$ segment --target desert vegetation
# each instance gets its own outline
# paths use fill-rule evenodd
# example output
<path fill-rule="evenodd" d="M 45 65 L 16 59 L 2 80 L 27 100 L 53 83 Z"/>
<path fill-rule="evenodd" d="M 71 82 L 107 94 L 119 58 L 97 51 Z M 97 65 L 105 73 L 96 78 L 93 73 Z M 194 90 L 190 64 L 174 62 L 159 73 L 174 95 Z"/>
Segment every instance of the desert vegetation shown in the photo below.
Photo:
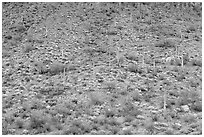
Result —
<path fill-rule="evenodd" d="M 71 2 L 56 3 L 30 2 L 2 2 L 2 135 L 9 135 L 202 135 L 202 3 L 188 2 L 177 3 L 173 2 L 156 3 L 138 2 L 81 2 L 77 3 Z"/>

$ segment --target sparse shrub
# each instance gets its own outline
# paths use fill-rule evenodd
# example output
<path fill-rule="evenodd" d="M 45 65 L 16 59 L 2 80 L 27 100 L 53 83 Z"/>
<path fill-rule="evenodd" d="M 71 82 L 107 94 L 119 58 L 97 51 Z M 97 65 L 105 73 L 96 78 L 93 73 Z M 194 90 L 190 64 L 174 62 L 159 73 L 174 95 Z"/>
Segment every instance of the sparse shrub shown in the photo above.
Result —
<path fill-rule="evenodd" d="M 154 130 L 155 129 L 154 124 L 151 118 L 148 118 L 144 121 L 144 125 L 147 131 L 151 133 L 149 134 L 152 134 Z"/>
<path fill-rule="evenodd" d="M 66 115 L 70 115 L 71 113 L 70 109 L 66 107 L 62 104 L 57 104 L 55 107 L 58 113 L 61 114 Z"/>
<path fill-rule="evenodd" d="M 200 100 L 200 96 L 198 92 L 196 91 L 181 91 L 179 97 L 178 102 L 177 100 L 177 105 L 180 106 L 184 105 L 188 105 Z"/>
<path fill-rule="evenodd" d="M 82 133 L 81 129 L 80 128 L 80 127 L 75 126 L 71 126 L 69 127 L 64 127 L 63 132 L 62 134 L 65 135 L 81 135 Z"/>
<path fill-rule="evenodd" d="M 23 119 L 19 118 L 16 118 L 15 120 L 16 128 L 21 128 L 19 129 L 23 128 L 24 124 L 24 123 Z"/>
<path fill-rule="evenodd" d="M 124 129 L 122 132 L 122 135 L 132 135 L 133 133 L 132 132 L 132 128 L 126 128 L 128 129 Z"/>
<path fill-rule="evenodd" d="M 174 130 L 172 128 L 168 128 L 164 133 L 166 134 L 164 135 L 174 135 Z"/>
<path fill-rule="evenodd" d="M 129 54 L 128 52 L 127 59 L 137 61 L 139 61 L 139 58 L 137 52 L 130 52 Z"/>
<path fill-rule="evenodd" d="M 202 60 L 196 59 L 192 59 L 190 62 L 191 65 L 193 66 L 197 66 L 202 67 Z"/>
<path fill-rule="evenodd" d="M 65 66 L 66 71 L 72 71 L 77 69 L 75 65 L 71 64 Z"/>
<path fill-rule="evenodd" d="M 162 40 L 161 40 L 155 44 L 155 47 L 168 48 L 175 48 L 176 44 L 174 40 L 172 39 L 164 39 Z"/>
<path fill-rule="evenodd" d="M 106 119 L 107 118 L 103 115 L 98 115 L 100 116 L 97 116 L 95 120 L 97 123 L 101 124 L 101 125 L 105 123 Z"/>
<path fill-rule="evenodd" d="M 186 29 L 187 34 L 188 33 L 190 33 L 196 31 L 196 27 L 194 25 L 192 25 L 190 26 Z"/>
<path fill-rule="evenodd" d="M 137 73 L 139 68 L 138 69 L 138 65 L 132 63 L 127 66 L 127 70 L 131 72 Z"/>
<path fill-rule="evenodd" d="M 121 100 L 122 110 L 122 114 L 125 116 L 129 115 L 132 116 L 136 116 L 142 114 L 142 112 L 143 111 L 139 110 L 139 108 L 134 105 L 132 101 L 129 97 L 124 98 L 126 99 Z"/>
<path fill-rule="evenodd" d="M 174 58 L 170 60 L 170 65 L 181 66 L 182 64 L 181 65 L 182 62 L 180 58 L 178 58 L 174 57 Z"/>
<path fill-rule="evenodd" d="M 104 88 L 108 90 L 108 91 L 112 91 L 112 90 L 116 89 L 116 82 L 114 81 L 108 81 L 104 82 Z"/>
<path fill-rule="evenodd" d="M 65 65 L 59 62 L 55 61 L 54 61 L 50 67 L 49 72 L 53 75 L 59 74 L 60 73 L 65 71 L 63 70 L 67 67 Z"/>
<path fill-rule="evenodd" d="M 113 109 L 107 108 L 105 110 L 105 116 L 108 117 L 113 117 L 116 113 Z"/>
<path fill-rule="evenodd" d="M 38 74 L 43 74 L 47 72 L 48 72 L 48 70 L 43 62 L 39 61 L 35 61 L 34 64 L 35 69 L 40 73 Z"/>
<path fill-rule="evenodd" d="M 105 102 L 105 98 L 107 98 L 104 96 L 106 95 L 100 92 L 93 92 L 91 93 L 90 94 L 90 103 L 88 104 L 93 105 L 101 105 Z"/>
<path fill-rule="evenodd" d="M 189 124 L 197 122 L 196 121 L 196 117 L 192 114 L 187 114 L 183 116 L 182 119 L 183 121 Z"/>
<path fill-rule="evenodd" d="M 12 47 L 17 47 L 18 44 L 17 41 L 13 40 L 9 40 L 9 45 Z"/>
<path fill-rule="evenodd" d="M 28 42 L 24 44 L 23 51 L 25 53 L 27 53 L 35 49 L 35 48 L 32 43 L 28 43 Z"/>
<path fill-rule="evenodd" d="M 106 118 L 106 123 L 112 126 L 116 126 L 117 124 L 117 123 L 114 118 L 108 118 L 107 120 Z"/>
<path fill-rule="evenodd" d="M 89 55 L 89 56 L 93 56 L 96 51 L 96 49 L 89 47 L 85 47 L 83 50 L 83 52 Z M 99 52 L 99 51 L 98 50 L 98 52 Z"/>
<path fill-rule="evenodd" d="M 198 100 L 199 101 L 194 102 L 191 106 L 191 109 L 198 112 L 202 112 L 202 102 Z"/>
<path fill-rule="evenodd" d="M 123 64 L 125 60 L 125 56 L 121 53 L 118 52 L 116 55 L 116 57 L 117 63 L 119 67 Z"/>
<path fill-rule="evenodd" d="M 126 115 L 128 116 L 125 116 L 125 122 L 128 122 L 129 123 L 134 120 L 136 115 L 134 116 L 130 115 Z"/>
<path fill-rule="evenodd" d="M 37 111 L 32 111 L 31 113 L 30 122 L 29 129 L 36 129 L 40 131 L 38 132 L 43 132 L 43 130 L 47 130 L 45 128 L 47 127 L 45 126 L 48 121 L 48 120 L 44 114 L 43 115 L 43 111 L 39 111 L 35 110 Z"/>
<path fill-rule="evenodd" d="M 9 57 L 11 56 L 9 52 L 10 51 L 4 50 L 2 48 L 2 58 Z"/>
<path fill-rule="evenodd" d="M 134 101 L 141 101 L 142 99 L 142 97 L 136 89 L 135 91 L 133 91 L 130 95 Z"/>
<path fill-rule="evenodd" d="M 110 130 L 114 136 L 115 135 L 120 131 L 120 128 L 116 126 L 112 126 Z"/>

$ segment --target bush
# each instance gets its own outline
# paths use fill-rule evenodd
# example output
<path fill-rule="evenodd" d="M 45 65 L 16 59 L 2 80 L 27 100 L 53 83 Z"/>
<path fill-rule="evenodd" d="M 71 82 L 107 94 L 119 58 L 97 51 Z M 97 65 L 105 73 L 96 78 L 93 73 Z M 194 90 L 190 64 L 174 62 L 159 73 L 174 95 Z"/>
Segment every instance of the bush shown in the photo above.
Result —
<path fill-rule="evenodd" d="M 130 52 L 129 54 L 128 52 L 127 59 L 137 61 L 139 61 L 139 58 L 137 52 Z"/>
<path fill-rule="evenodd" d="M 15 120 L 16 128 L 21 128 L 19 129 L 23 128 L 24 124 L 24 123 L 23 119 L 19 118 L 16 118 Z"/>
<path fill-rule="evenodd" d="M 59 62 L 55 61 L 55 63 L 54 61 L 50 67 L 49 72 L 53 75 L 60 74 L 58 73 L 64 72 L 64 69 L 66 69 L 66 66 L 63 64 Z"/>
<path fill-rule="evenodd" d="M 26 53 L 27 53 L 35 49 L 35 48 L 32 43 L 25 43 L 23 48 L 23 52 Z"/>
<path fill-rule="evenodd" d="M 183 122 L 185 122 L 189 124 L 197 122 L 196 121 L 196 117 L 192 114 L 187 114 L 182 117 Z"/>
<path fill-rule="evenodd" d="M 116 82 L 114 81 L 107 81 L 102 84 L 104 84 L 104 88 L 108 90 L 108 91 L 112 91 L 112 90 L 116 89 Z"/>
<path fill-rule="evenodd" d="M 100 92 L 94 92 L 90 93 L 90 103 L 88 104 L 93 105 L 102 105 L 105 101 L 105 94 L 104 94 Z"/>
<path fill-rule="evenodd" d="M 48 70 L 43 62 L 39 61 L 35 61 L 34 64 L 35 69 L 40 73 L 38 74 L 43 74 L 47 72 L 48 72 Z"/>
<path fill-rule="evenodd" d="M 31 112 L 30 123 L 29 128 L 32 129 L 38 129 L 36 130 L 41 129 L 46 125 L 47 121 L 46 117 L 44 116 L 43 111 L 33 111 Z"/>
<path fill-rule="evenodd" d="M 191 105 L 191 109 L 198 112 L 202 112 L 202 102 L 201 101 L 197 101 Z"/>
<path fill-rule="evenodd" d="M 191 65 L 193 66 L 197 66 L 202 67 L 202 60 L 194 59 L 193 58 L 190 62 Z"/>
<path fill-rule="evenodd" d="M 163 39 L 161 40 L 155 44 L 155 47 L 166 48 L 175 48 L 176 44 L 174 40 L 172 39 Z"/>
<path fill-rule="evenodd" d="M 196 31 L 196 27 L 194 25 L 192 25 L 190 26 L 186 29 L 187 34 L 188 33 L 190 33 Z"/>
<path fill-rule="evenodd" d="M 139 69 L 138 66 L 138 65 L 132 63 L 127 66 L 127 70 L 131 72 L 137 73 Z"/>

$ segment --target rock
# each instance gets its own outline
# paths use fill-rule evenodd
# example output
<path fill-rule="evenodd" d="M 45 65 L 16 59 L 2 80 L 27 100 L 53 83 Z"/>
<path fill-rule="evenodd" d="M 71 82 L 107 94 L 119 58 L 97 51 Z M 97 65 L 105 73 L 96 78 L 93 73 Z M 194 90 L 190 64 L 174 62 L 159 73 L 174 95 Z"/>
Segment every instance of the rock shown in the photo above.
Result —
<path fill-rule="evenodd" d="M 150 112 L 152 112 L 152 114 L 156 114 L 160 112 L 154 110 Z"/>
<path fill-rule="evenodd" d="M 179 123 L 175 123 L 173 126 L 173 128 L 177 130 L 181 129 L 181 124 Z"/>
<path fill-rule="evenodd" d="M 138 114 L 137 119 L 144 120 L 146 118 L 144 116 L 140 115 L 139 116 Z"/>
<path fill-rule="evenodd" d="M 182 111 L 187 112 L 191 111 L 190 110 L 188 106 L 189 105 L 185 105 L 181 106 Z"/>
<path fill-rule="evenodd" d="M 126 132 L 132 132 L 133 128 L 132 126 L 127 126 L 122 129 L 123 133 Z"/>
<path fill-rule="evenodd" d="M 153 110 L 155 110 L 155 107 L 153 106 L 149 106 L 148 109 Z"/>
<path fill-rule="evenodd" d="M 168 124 L 167 123 L 155 122 L 156 127 L 157 126 L 164 127 L 168 127 Z"/>

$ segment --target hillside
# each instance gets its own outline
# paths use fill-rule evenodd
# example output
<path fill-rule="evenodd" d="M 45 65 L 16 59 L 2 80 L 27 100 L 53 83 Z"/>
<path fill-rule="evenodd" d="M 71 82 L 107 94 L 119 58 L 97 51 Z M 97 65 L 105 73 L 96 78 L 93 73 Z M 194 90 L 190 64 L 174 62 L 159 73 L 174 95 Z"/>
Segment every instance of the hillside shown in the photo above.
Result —
<path fill-rule="evenodd" d="M 78 3 L 13 3 L 2 3 L 2 100 L 2 135 L 9 135 L 91 135 L 197 135 L 202 135 L 202 3 Z"/>

